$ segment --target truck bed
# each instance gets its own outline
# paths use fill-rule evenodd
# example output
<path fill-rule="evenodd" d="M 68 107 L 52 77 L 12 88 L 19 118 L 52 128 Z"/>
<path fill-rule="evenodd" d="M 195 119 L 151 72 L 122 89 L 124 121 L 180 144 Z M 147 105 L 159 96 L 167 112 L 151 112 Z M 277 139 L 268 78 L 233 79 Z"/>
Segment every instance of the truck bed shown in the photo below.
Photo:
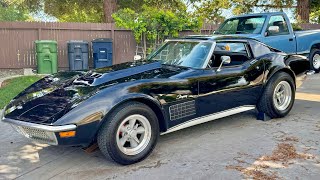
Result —
<path fill-rule="evenodd" d="M 310 46 L 317 43 L 318 40 L 319 42 L 320 36 L 320 30 L 303 30 L 301 31 L 294 31 L 295 37 L 296 35 L 297 49 L 297 54 L 307 54 L 309 53 L 311 48 Z"/>

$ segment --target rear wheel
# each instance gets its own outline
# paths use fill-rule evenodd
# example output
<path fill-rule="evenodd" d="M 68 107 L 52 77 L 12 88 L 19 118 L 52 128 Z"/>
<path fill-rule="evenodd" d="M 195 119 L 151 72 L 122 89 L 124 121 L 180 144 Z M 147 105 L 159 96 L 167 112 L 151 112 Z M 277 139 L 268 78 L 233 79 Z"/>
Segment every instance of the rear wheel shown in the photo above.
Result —
<path fill-rule="evenodd" d="M 135 163 L 140 161 L 147 157 L 152 151 L 156 145 L 159 134 L 159 127 L 157 117 L 153 111 L 149 107 L 144 104 L 137 102 L 130 102 L 124 104 L 113 111 L 113 112 L 99 131 L 97 139 L 99 147 L 101 151 L 106 157 L 110 157 L 112 159 L 116 162 L 120 164 L 126 165 Z"/>
<path fill-rule="evenodd" d="M 293 78 L 288 74 L 284 72 L 280 72 L 276 74 L 271 78 L 266 86 L 262 96 L 257 106 L 257 109 L 261 112 L 262 112 L 266 113 L 269 117 L 274 118 L 278 118 L 286 116 L 291 110 L 292 109 L 295 97 L 295 86 Z"/>
<path fill-rule="evenodd" d="M 309 56 L 310 66 L 311 64 L 311 69 L 312 69 L 316 72 L 318 73 L 320 70 L 320 49 L 312 49 Z"/>

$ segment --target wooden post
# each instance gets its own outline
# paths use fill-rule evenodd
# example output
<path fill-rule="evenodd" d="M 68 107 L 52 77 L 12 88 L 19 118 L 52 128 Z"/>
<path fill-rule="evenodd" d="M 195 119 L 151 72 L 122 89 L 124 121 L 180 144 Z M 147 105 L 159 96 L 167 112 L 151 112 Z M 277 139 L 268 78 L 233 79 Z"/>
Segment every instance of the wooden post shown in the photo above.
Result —
<path fill-rule="evenodd" d="M 41 40 L 41 28 L 38 28 L 38 40 Z"/>
<path fill-rule="evenodd" d="M 111 31 L 112 43 L 113 53 L 112 51 L 113 65 L 116 61 L 116 55 L 115 50 L 116 52 L 115 46 L 116 48 L 115 43 L 116 43 L 115 39 L 115 36 L 114 23 L 112 23 L 111 26 Z"/>

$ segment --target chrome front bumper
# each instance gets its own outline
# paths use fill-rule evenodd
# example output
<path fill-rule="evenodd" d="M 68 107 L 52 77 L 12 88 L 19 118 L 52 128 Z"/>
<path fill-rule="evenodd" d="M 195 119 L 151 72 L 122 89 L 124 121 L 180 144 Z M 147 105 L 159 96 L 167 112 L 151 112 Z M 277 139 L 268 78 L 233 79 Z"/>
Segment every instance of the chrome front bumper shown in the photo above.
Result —
<path fill-rule="evenodd" d="M 75 130 L 77 126 L 72 124 L 71 125 L 57 126 L 44 125 L 26 122 L 14 120 L 12 119 L 5 118 L 1 121 L 11 124 L 14 129 L 18 132 L 26 137 L 34 140 L 43 143 L 54 145 L 58 145 L 58 141 L 56 135 L 56 133 L 61 132 L 73 130 Z"/>

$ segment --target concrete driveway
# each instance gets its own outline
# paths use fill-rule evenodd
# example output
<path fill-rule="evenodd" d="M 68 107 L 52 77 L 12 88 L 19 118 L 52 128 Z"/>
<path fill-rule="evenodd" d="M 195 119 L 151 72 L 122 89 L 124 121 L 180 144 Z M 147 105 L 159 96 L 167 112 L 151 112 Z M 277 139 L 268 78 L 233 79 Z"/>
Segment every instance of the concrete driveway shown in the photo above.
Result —
<path fill-rule="evenodd" d="M 57 147 L 34 143 L 16 133 L 9 125 L 0 122 L 0 179 L 78 179 L 159 179 L 242 179 L 246 178 L 267 179 L 319 179 L 320 171 L 320 74 L 308 77 L 303 86 L 298 89 L 297 98 L 293 109 L 287 117 L 282 119 L 276 119 L 266 122 L 256 120 L 255 111 L 251 111 L 196 126 L 160 137 L 159 143 L 149 158 L 135 165 L 123 166 L 118 165 L 105 159 L 99 150 L 89 154 L 77 147 Z"/>

